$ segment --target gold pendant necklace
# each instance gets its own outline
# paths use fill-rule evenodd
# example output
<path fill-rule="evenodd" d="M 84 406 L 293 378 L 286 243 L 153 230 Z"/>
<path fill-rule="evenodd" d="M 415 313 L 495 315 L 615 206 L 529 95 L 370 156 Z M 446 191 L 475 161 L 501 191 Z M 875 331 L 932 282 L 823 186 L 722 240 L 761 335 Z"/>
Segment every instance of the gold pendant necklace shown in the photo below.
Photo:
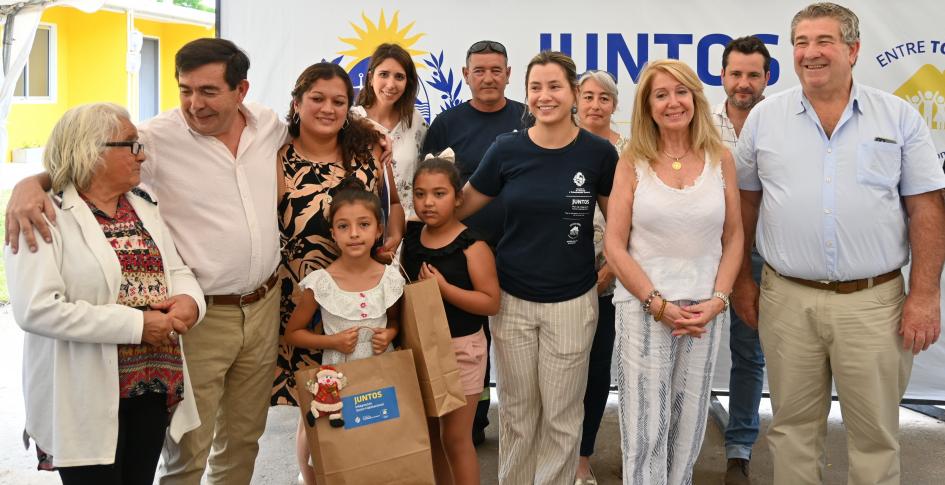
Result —
<path fill-rule="evenodd" d="M 678 171 L 682 168 L 682 163 L 679 161 L 683 158 L 688 154 L 689 150 L 688 148 L 681 156 L 677 157 L 671 155 L 664 151 L 663 153 L 669 158 L 673 159 L 673 162 L 671 163 L 671 167 L 673 170 Z"/>

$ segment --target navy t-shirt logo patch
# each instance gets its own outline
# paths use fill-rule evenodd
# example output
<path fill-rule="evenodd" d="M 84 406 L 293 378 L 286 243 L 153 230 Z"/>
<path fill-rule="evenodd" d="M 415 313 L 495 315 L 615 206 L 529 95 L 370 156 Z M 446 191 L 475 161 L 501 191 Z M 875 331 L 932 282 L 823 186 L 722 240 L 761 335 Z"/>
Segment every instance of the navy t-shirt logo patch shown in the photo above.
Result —
<path fill-rule="evenodd" d="M 583 186 L 586 180 L 585 177 L 582 172 L 579 171 L 574 175 L 573 182 L 579 187 Z"/>
<path fill-rule="evenodd" d="M 576 222 L 570 224 L 570 228 L 568 234 L 568 239 L 567 244 L 570 245 L 576 244 L 580 234 L 580 230 L 581 224 Z"/>

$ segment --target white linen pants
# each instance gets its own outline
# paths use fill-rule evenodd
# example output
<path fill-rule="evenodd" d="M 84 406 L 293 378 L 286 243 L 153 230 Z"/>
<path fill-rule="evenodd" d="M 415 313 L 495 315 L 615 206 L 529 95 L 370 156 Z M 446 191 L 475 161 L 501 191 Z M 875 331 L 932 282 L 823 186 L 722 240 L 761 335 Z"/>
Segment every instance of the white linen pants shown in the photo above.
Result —
<path fill-rule="evenodd" d="M 619 359 L 618 369 L 619 415 L 623 461 L 623 484 L 628 485 L 687 485 L 692 483 L 692 471 L 703 441 L 710 398 L 711 382 L 722 332 L 718 325 L 728 325 L 728 312 L 724 311 L 706 326 L 708 331 L 699 339 L 688 336 L 672 337 L 670 328 L 643 312 L 639 301 L 616 303 L 616 354 Z M 691 302 L 677 302 L 684 306 Z"/>
<path fill-rule="evenodd" d="M 500 484 L 509 485 L 542 484 L 569 485 L 574 483 L 583 418 L 583 400 L 586 384 L 590 347 L 596 330 L 598 305 L 595 287 L 577 298 L 557 303 L 539 303 L 522 300 L 502 291 L 500 311 L 491 321 L 499 401 L 500 433 L 498 474 Z"/>

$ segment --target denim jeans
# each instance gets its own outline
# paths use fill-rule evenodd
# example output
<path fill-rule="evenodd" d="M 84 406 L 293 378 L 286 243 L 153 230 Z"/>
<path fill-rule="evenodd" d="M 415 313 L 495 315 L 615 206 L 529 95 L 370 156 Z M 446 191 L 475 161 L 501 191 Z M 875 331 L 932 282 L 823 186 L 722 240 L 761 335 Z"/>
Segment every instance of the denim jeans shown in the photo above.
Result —
<path fill-rule="evenodd" d="M 756 440 L 759 432 L 759 415 L 758 410 L 762 392 L 765 361 L 761 346 L 758 332 L 747 325 L 735 314 L 734 310 L 730 310 L 731 314 L 730 339 L 730 347 L 732 362 L 729 389 L 729 422 L 724 434 L 725 438 L 726 458 L 735 458 L 750 459 L 752 447 Z M 760 276 L 764 261 L 754 249 L 751 255 L 752 276 L 756 282 L 760 281 Z"/>

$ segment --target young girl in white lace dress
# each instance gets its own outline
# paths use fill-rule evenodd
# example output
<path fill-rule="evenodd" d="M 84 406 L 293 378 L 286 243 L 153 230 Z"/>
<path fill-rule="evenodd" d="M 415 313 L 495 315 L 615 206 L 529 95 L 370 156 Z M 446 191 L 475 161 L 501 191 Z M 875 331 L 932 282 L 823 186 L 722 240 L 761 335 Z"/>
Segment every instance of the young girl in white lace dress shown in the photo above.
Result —
<path fill-rule="evenodd" d="M 364 358 L 392 350 L 391 342 L 398 332 L 399 302 L 403 292 L 404 280 L 395 266 L 387 266 L 373 259 L 371 250 L 382 235 L 380 202 L 375 194 L 365 190 L 358 180 L 351 179 L 341 183 L 332 201 L 329 216 L 332 237 L 339 248 L 340 256 L 327 267 L 308 274 L 299 284 L 304 291 L 287 324 L 284 340 L 291 345 L 323 350 L 322 364 L 333 364 Z M 320 307 L 325 334 L 320 334 L 309 329 L 309 323 Z"/>

